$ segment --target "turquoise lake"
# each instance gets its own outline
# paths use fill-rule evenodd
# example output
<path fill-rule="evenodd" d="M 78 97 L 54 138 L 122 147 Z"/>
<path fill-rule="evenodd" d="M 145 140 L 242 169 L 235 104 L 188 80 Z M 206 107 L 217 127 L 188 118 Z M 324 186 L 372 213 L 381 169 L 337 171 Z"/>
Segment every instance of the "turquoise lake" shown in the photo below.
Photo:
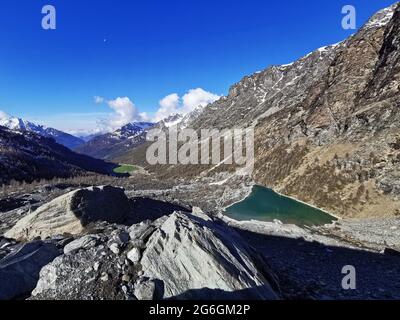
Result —
<path fill-rule="evenodd" d="M 233 219 L 241 221 L 248 220 L 272 221 L 276 218 L 286 224 L 294 224 L 300 226 L 322 225 L 330 223 L 338 219 L 323 211 L 290 198 L 279 194 L 270 189 L 259 186 L 254 186 L 252 192 L 246 199 L 231 206 L 225 210 L 225 214 Z"/>

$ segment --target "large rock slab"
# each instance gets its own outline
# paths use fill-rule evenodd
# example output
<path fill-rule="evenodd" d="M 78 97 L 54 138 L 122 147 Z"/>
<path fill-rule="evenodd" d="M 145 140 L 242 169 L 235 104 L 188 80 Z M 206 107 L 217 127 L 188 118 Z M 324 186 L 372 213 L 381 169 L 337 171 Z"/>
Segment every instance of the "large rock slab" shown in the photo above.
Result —
<path fill-rule="evenodd" d="M 82 249 L 86 249 L 88 248 L 95 247 L 98 242 L 100 237 L 96 235 L 87 235 L 83 237 L 75 240 L 67 244 L 64 248 L 64 254 L 72 254 Z"/>
<path fill-rule="evenodd" d="M 61 254 L 57 247 L 53 244 L 36 241 L 22 246 L 16 251 L 3 258 L 0 262 L 0 300 L 7 300 L 17 298 L 21 298 L 29 294 L 35 287 L 39 279 L 39 273 L 42 268 L 54 259 Z"/>
<path fill-rule="evenodd" d="M 163 282 L 163 296 L 159 298 L 202 299 L 230 298 L 235 299 L 245 298 L 252 299 L 276 299 L 277 296 L 267 279 L 272 275 L 263 274 L 256 265 L 252 256 L 251 250 L 236 232 L 221 222 L 214 222 L 207 216 L 203 214 L 191 215 L 175 212 L 166 220 L 160 228 L 153 233 L 147 243 L 147 247 L 140 262 L 144 272 L 143 276 L 152 280 L 157 280 Z"/>
<path fill-rule="evenodd" d="M 34 212 L 21 219 L 13 228 L 6 233 L 6 237 L 15 239 L 30 240 L 39 237 L 43 239 L 54 235 L 65 234 L 79 235 L 89 223 L 99 221 L 106 221 L 112 223 L 122 223 L 128 216 L 130 209 L 129 201 L 125 194 L 123 189 L 109 186 L 102 186 L 76 190 L 59 197 L 39 208 Z"/>

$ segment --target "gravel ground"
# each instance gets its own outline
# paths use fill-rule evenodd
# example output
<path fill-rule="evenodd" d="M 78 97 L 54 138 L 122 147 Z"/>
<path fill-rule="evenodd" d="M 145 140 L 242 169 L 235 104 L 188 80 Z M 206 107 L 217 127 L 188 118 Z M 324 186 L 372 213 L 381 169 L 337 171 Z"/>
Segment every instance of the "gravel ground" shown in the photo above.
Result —
<path fill-rule="evenodd" d="M 311 242 L 297 239 L 275 236 L 263 235 L 238 229 L 241 234 L 256 250 L 262 254 L 278 277 L 282 292 L 287 299 L 337 299 L 341 300 L 354 299 L 400 299 L 400 271 L 399 267 L 400 257 L 386 255 L 375 252 L 345 247 L 329 246 L 316 242 Z M 342 280 L 345 275 L 342 272 L 342 268 L 348 265 L 354 266 L 356 271 L 356 290 L 343 290 L 342 285 Z"/>
<path fill-rule="evenodd" d="M 266 227 L 260 222 L 239 222 L 231 224 L 265 259 L 278 277 L 283 295 L 288 299 L 400 299 L 400 254 L 395 251 L 383 253 L 383 249 L 390 248 L 398 251 L 400 247 L 400 218 L 388 218 L 384 219 L 341 220 L 328 226 L 312 228 L 305 230 L 297 227 L 273 223 Z M 168 201 L 180 205 L 201 207 L 207 212 L 218 213 L 225 204 L 240 200 L 248 193 L 251 184 L 243 183 L 243 188 L 232 182 L 222 183 L 202 180 L 191 184 L 183 184 L 178 187 L 173 187 L 164 182 L 162 188 L 157 188 L 156 182 L 151 179 L 140 183 L 137 179 L 132 179 L 132 186 L 127 188 L 126 193 L 130 198 L 148 196 L 157 200 Z M 15 209 L 12 199 L 3 202 L 4 209 L 0 214 L 0 235 L 14 224 L 20 218 L 38 205 L 70 190 L 60 190 L 42 191 L 35 194 L 15 197 Z M 343 277 L 342 268 L 347 265 L 355 266 L 357 288 L 353 290 L 344 290 L 341 285 Z"/>
<path fill-rule="evenodd" d="M 319 228 L 320 232 L 333 237 L 337 237 L 345 239 L 350 242 L 359 243 L 360 246 L 369 248 L 378 251 L 383 250 L 388 247 L 396 250 L 400 250 L 400 218 L 396 217 L 391 218 L 358 219 L 342 220 L 331 225 Z"/>

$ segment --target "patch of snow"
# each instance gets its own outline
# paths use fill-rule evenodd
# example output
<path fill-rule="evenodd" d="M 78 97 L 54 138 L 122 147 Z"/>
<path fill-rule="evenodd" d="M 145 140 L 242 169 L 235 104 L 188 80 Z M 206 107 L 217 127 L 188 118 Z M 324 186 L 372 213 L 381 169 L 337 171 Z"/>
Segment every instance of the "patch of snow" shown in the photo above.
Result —
<path fill-rule="evenodd" d="M 174 126 L 178 125 L 182 120 L 183 119 L 183 115 L 177 113 L 172 115 L 167 118 L 166 118 L 159 123 L 161 123 L 166 127 L 168 128 Z"/>
<path fill-rule="evenodd" d="M 399 3 L 397 1 L 396 3 L 389 7 L 381 10 L 376 13 L 364 26 L 363 29 L 379 28 L 388 24 L 392 18 L 394 14 L 395 10 Z"/>
<path fill-rule="evenodd" d="M 229 179 L 228 177 L 227 179 L 225 179 L 221 181 L 210 183 L 209 182 L 210 187 L 212 185 L 216 185 L 220 186 L 226 183 Z"/>

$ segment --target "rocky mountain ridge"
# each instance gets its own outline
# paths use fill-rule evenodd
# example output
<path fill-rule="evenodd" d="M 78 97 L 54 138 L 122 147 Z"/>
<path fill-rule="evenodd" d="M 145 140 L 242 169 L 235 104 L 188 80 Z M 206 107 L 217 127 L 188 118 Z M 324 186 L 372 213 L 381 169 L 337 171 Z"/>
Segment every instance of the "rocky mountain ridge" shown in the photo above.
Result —
<path fill-rule="evenodd" d="M 112 159 L 132 148 L 145 142 L 145 135 L 146 131 L 155 125 L 153 123 L 145 122 L 132 122 L 134 123 L 129 123 L 113 132 L 95 136 L 84 144 L 74 149 L 76 152 L 88 155 L 100 159 Z"/>
<path fill-rule="evenodd" d="M 13 117 L 1 111 L 0 112 L 0 125 L 9 129 L 24 132 L 26 131 L 35 133 L 48 138 L 52 138 L 58 143 L 70 149 L 73 149 L 85 143 L 83 140 L 70 134 L 61 131 L 53 128 L 46 127 L 42 125 L 38 125 L 29 121 L 19 118 Z"/>

